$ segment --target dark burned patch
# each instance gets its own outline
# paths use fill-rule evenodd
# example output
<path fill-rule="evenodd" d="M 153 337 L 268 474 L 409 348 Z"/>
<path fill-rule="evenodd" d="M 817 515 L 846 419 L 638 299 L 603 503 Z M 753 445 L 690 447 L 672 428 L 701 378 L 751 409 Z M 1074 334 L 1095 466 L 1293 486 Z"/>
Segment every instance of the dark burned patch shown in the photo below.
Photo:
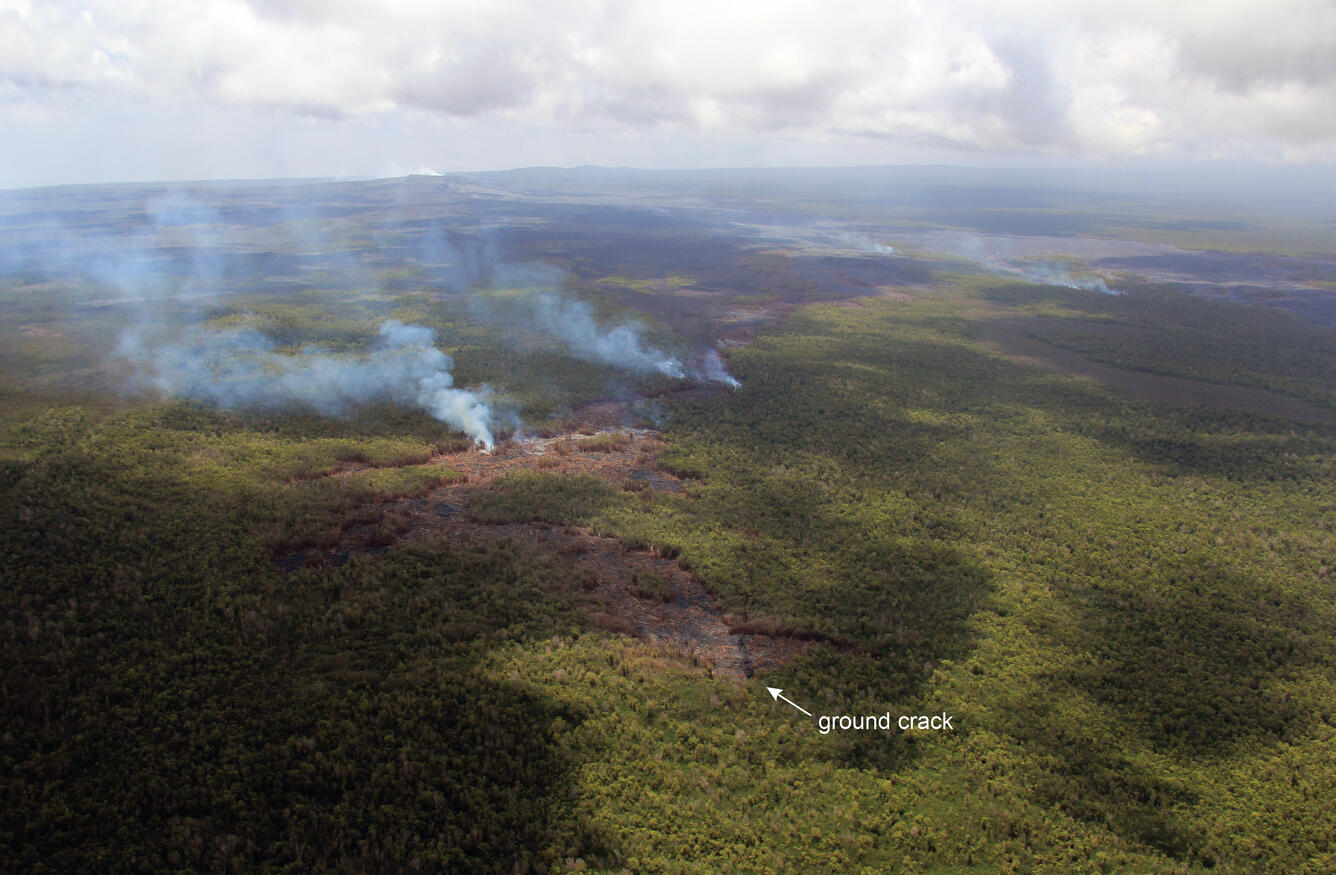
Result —
<path fill-rule="evenodd" d="M 323 566 L 338 568 L 346 564 L 354 554 L 384 554 L 388 548 L 384 547 L 359 546 L 341 550 L 320 551 L 312 550 L 283 555 L 275 558 L 274 563 L 285 571 L 292 572 L 304 567 Z"/>
<path fill-rule="evenodd" d="M 391 541 L 451 540 L 476 542 L 509 539 L 552 560 L 570 563 L 584 570 L 585 589 L 596 602 L 593 621 L 611 631 L 632 635 L 712 666 L 715 674 L 748 678 L 756 671 L 787 663 L 810 647 L 813 639 L 794 630 L 752 626 L 723 615 L 701 582 L 671 556 L 649 550 L 632 550 L 616 538 L 597 535 L 591 529 L 540 522 L 484 522 L 469 514 L 469 502 L 492 492 L 498 479 L 508 474 L 531 471 L 577 477 L 595 476 L 629 491 L 683 492 L 683 481 L 658 466 L 657 455 L 664 445 L 654 433 L 641 429 L 619 429 L 626 438 L 590 444 L 588 432 L 607 435 L 615 432 L 586 428 L 558 435 L 503 443 L 491 454 L 471 450 L 443 455 L 437 461 L 444 466 L 467 474 L 468 480 L 435 488 L 423 495 L 381 503 L 382 516 L 395 519 Z M 276 556 L 276 565 L 288 571 L 311 565 L 343 566 L 354 553 L 385 553 L 385 524 L 345 527 L 336 544 Z M 350 472 L 339 470 L 328 476 L 346 477 Z"/>
<path fill-rule="evenodd" d="M 732 631 L 699 579 L 682 569 L 677 561 L 648 551 L 629 550 L 618 539 L 600 536 L 587 529 L 536 523 L 504 523 L 482 526 L 457 517 L 443 521 L 437 530 L 479 540 L 508 538 L 558 556 L 587 570 L 585 589 L 602 604 L 594 620 L 611 631 L 630 634 L 713 666 L 716 674 L 747 678 L 758 670 L 784 664 L 806 650 L 810 643 L 796 639 Z"/>
<path fill-rule="evenodd" d="M 683 492 L 684 488 L 680 479 L 666 472 L 658 470 L 638 469 L 631 472 L 623 483 L 623 487 L 635 490 L 644 489 L 659 492 Z"/>
<path fill-rule="evenodd" d="M 1314 282 L 1336 282 L 1336 261 L 1308 259 L 1279 255 L 1211 251 L 1207 252 L 1184 252 L 1165 255 L 1141 255 L 1106 257 L 1094 261 L 1094 266 L 1134 272 L 1152 279 L 1193 281 L 1216 284 L 1246 283 L 1282 289 Z"/>

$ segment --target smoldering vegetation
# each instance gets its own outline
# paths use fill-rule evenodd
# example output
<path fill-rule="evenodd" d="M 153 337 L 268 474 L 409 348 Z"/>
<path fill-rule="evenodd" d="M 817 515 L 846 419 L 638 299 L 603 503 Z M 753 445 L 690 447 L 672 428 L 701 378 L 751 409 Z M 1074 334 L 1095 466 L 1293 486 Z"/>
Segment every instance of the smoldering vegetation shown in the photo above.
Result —
<path fill-rule="evenodd" d="M 563 203 L 455 180 L 401 180 L 333 185 L 199 187 L 186 203 L 145 219 L 146 188 L 59 192 L 46 219 L 100 248 L 95 271 L 75 248 L 0 281 L 1 387 L 0 643 L 9 665 L 0 724 L 10 767 L 0 778 L 0 855 L 9 869 L 554 871 L 564 869 L 663 871 L 684 860 L 704 870 L 832 869 L 1070 870 L 1089 860 L 1109 871 L 1330 871 L 1333 798 L 1331 540 L 1336 504 L 1336 440 L 1330 427 L 1158 399 L 1151 404 L 989 353 L 978 326 L 992 320 L 1099 359 L 1330 397 L 1329 338 L 1257 308 L 1227 307 L 1117 280 L 1122 296 L 998 278 L 951 252 L 966 230 L 876 232 L 879 190 L 796 191 L 756 209 L 777 226 L 848 207 L 849 229 L 897 252 L 859 252 L 834 237 L 820 253 L 729 235 L 695 217 L 754 209 L 765 193 L 736 191 L 732 204 L 578 187 Z M 820 737 L 796 712 L 757 707 L 757 686 L 725 682 L 694 661 L 619 635 L 674 604 L 706 608 L 726 611 L 719 635 L 763 632 L 803 643 L 803 656 L 760 677 L 820 713 L 866 713 L 869 706 L 952 712 L 965 731 L 948 737 Z M 499 422 L 513 403 L 556 433 L 595 419 L 613 385 L 673 419 L 667 444 L 603 436 L 472 453 L 419 410 L 473 392 Z M 202 402 L 109 407 L 27 392 L 27 368 L 70 371 L 57 352 L 87 346 L 126 368 L 109 376 Z M 416 519 L 477 528 L 469 516 L 547 520 L 546 543 L 393 544 Z M 1078 267 L 1146 243 L 1015 238 L 998 243 L 1000 260 Z M 738 393 L 619 368 L 594 356 L 599 338 L 627 325 L 622 352 L 674 358 L 689 376 L 745 379 Z M 637 613 L 589 613 L 588 600 L 610 587 L 580 565 L 635 570 Z M 508 461 L 537 473 L 464 503 L 457 494 Z M 577 473 L 620 453 L 631 474 L 593 487 Z M 350 419 L 224 412 L 221 407 L 300 408 Z M 34 233 L 18 208 L 0 216 L 0 240 Z M 475 297 L 511 312 L 488 320 L 471 312 Z M 531 399 L 546 393 L 568 405 L 553 417 Z M 950 270 L 951 298 L 933 291 Z"/>
<path fill-rule="evenodd" d="M 636 320 L 624 320 L 613 324 L 601 323 L 590 303 L 550 290 L 507 297 L 473 296 L 469 301 L 471 312 L 482 321 L 519 328 L 529 333 L 547 337 L 557 342 L 565 353 L 576 359 L 607 365 L 636 375 L 656 374 L 677 379 L 685 377 L 686 372 L 678 358 L 646 342 L 644 325 Z M 557 288 L 557 283 L 549 282 L 550 288 Z"/>
<path fill-rule="evenodd" d="M 1086 252 L 1103 252 L 1102 241 L 1081 241 L 1088 246 L 1075 245 L 1057 238 L 1032 238 L 1028 240 L 1005 236 L 987 236 L 967 231 L 958 231 L 949 233 L 940 233 L 921 242 L 948 256 L 963 261 L 973 269 L 1000 277 L 1021 279 L 1033 283 L 1114 295 L 1122 292 L 1109 286 L 1104 276 L 1085 265 Z M 1107 244 L 1119 249 L 1117 242 Z"/>
<path fill-rule="evenodd" d="M 256 374 L 290 376 L 327 367 L 330 359 L 365 365 L 387 319 L 433 328 L 438 349 L 452 357 L 450 391 L 489 395 L 493 421 L 511 405 L 545 417 L 570 400 L 534 402 L 560 382 L 581 398 L 635 395 L 683 378 L 735 386 L 721 352 L 802 303 L 913 293 L 962 270 L 1111 295 L 1137 287 L 1134 271 L 1183 251 L 1143 239 L 1084 236 L 1095 225 L 1060 225 L 1063 216 L 1090 215 L 1100 196 L 970 177 L 958 182 L 921 169 L 917 179 L 885 171 L 682 174 L 540 171 L 392 180 L 103 186 L 0 193 L 0 303 L 23 324 L 26 336 L 6 336 L 11 347 L 67 357 L 32 369 L 31 376 L 69 387 L 77 378 L 100 391 L 159 391 L 218 405 L 230 398 L 287 398 L 283 390 L 236 392 L 237 373 L 213 359 L 230 387 L 160 373 L 179 353 L 208 341 L 209 356 L 235 345 L 242 360 L 255 361 L 262 342 L 242 329 L 252 328 L 272 341 L 274 360 Z M 958 218 L 965 207 L 1007 217 L 1018 211 L 1047 215 L 1053 227 L 1012 226 L 993 232 Z M 317 411 L 345 409 L 357 391 L 290 401 Z M 1328 282 L 1327 259 L 1311 258 L 1290 285 Z M 1288 286 L 1288 299 L 1255 294 L 1249 300 L 1317 311 Z M 1146 208 L 1121 202 L 1130 231 L 1146 227 Z M 1203 253 L 1184 264 L 1206 279 L 1218 254 Z M 1230 225 L 1215 233 L 1248 233 L 1252 225 Z M 1169 230 L 1197 233 L 1188 217 Z"/>
<path fill-rule="evenodd" d="M 1122 294 L 1119 290 L 1109 287 L 1103 277 L 1093 274 L 1075 275 L 1061 265 L 1049 262 L 1019 262 L 993 268 L 1000 273 L 1013 273 L 1030 282 L 1113 295 Z"/>
<path fill-rule="evenodd" d="M 457 187 L 409 180 L 385 184 L 256 186 L 224 184 L 19 192 L 0 197 L 0 275 L 7 301 L 39 317 L 48 336 L 80 337 L 93 368 L 117 391 L 151 392 L 228 409 L 307 409 L 328 416 L 344 416 L 360 404 L 386 400 L 422 409 L 486 447 L 491 445 L 498 421 L 515 422 L 514 410 L 497 413 L 489 384 L 496 378 L 483 367 L 470 371 L 471 386 L 457 386 L 452 357 L 435 345 L 443 340 L 433 328 L 396 318 L 406 306 L 440 324 L 473 325 L 500 342 L 522 340 L 527 352 L 594 364 L 632 379 L 685 380 L 684 354 L 697 359 L 704 355 L 662 328 L 655 333 L 677 348 L 670 352 L 648 339 L 648 326 L 622 308 L 595 307 L 580 297 L 565 270 L 536 260 L 506 260 L 506 227 L 523 219 L 476 208 Z M 359 319 L 336 336 L 338 350 L 321 343 L 319 319 L 305 320 L 315 331 L 292 330 L 294 318 L 256 319 L 252 305 L 344 308 L 356 298 Z M 714 366 L 690 372 L 693 379 L 732 381 L 716 358 Z"/>
<path fill-rule="evenodd" d="M 945 258 L 964 262 L 972 269 L 1007 277 L 1015 277 L 1036 283 L 1110 294 L 1121 294 L 1110 287 L 1104 277 L 1091 269 L 1036 256 L 1036 250 L 1007 237 L 986 236 L 967 230 L 937 230 L 925 239 L 919 229 L 884 228 L 874 231 L 861 226 L 822 220 L 805 220 L 772 216 L 764 223 L 735 223 L 737 231 L 752 241 L 752 245 L 762 249 L 776 248 L 796 256 L 823 260 L 833 258 L 880 260 L 883 270 L 892 267 L 899 282 L 922 282 L 930 279 L 926 273 L 913 276 L 917 263 L 907 252 L 912 251 L 922 258 Z M 1056 254 L 1065 251 L 1066 244 L 1054 247 Z M 948 262 L 940 265 L 948 269 L 954 266 Z"/>
<path fill-rule="evenodd" d="M 611 365 L 638 374 L 655 373 L 674 378 L 685 377 L 685 372 L 679 360 L 643 342 L 639 325 L 628 321 L 605 330 L 595 319 L 591 305 L 579 300 L 564 300 L 552 294 L 541 294 L 527 300 L 534 326 L 542 326 L 566 345 L 572 355 Z"/>
<path fill-rule="evenodd" d="M 741 383 L 729 373 L 717 351 L 712 349 L 705 352 L 702 358 L 699 372 L 700 378 L 708 382 L 720 383 L 732 389 L 740 388 Z"/>
<path fill-rule="evenodd" d="M 250 327 L 219 331 L 193 330 L 182 340 L 146 348 L 132 333 L 122 340 L 121 355 L 143 366 L 139 378 L 166 396 L 200 400 L 224 409 L 308 407 L 326 416 L 346 416 L 356 405 L 385 400 L 420 408 L 489 450 L 494 444 L 489 389 L 465 390 L 453 387 L 452 359 L 434 346 L 435 332 L 430 328 L 387 320 L 380 325 L 377 341 L 369 353 L 360 356 L 334 355 L 312 346 L 291 354 L 280 353 L 272 339 Z"/>

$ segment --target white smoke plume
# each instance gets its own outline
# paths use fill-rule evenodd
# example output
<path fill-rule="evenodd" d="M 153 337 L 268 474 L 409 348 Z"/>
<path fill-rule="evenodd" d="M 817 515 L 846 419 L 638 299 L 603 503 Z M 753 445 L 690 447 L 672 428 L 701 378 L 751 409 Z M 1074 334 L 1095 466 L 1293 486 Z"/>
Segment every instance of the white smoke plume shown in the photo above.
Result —
<path fill-rule="evenodd" d="M 419 407 L 435 418 L 462 431 L 483 448 L 493 448 L 492 413 L 486 388 L 474 392 L 453 387 L 452 359 L 434 346 L 435 332 L 430 328 L 388 320 L 380 325 L 378 343 L 370 352 L 360 356 L 333 355 L 311 346 L 294 355 L 277 352 L 273 340 L 258 331 L 246 328 L 197 333 L 188 340 L 146 350 L 131 337 L 122 343 L 122 352 L 148 368 L 150 385 L 167 395 L 205 402 L 223 408 L 278 408 L 301 404 L 327 416 L 343 415 L 356 405 L 380 399 Z"/>
<path fill-rule="evenodd" d="M 1032 254 L 1036 245 L 1045 246 L 1051 244 L 1070 245 L 1070 241 L 1060 241 L 1049 238 L 1017 238 L 1004 236 L 950 235 L 936 235 L 929 248 L 950 253 L 964 258 L 995 274 L 1020 278 L 1029 282 L 1097 292 L 1110 295 L 1121 295 L 1121 291 L 1110 287 L 1102 277 L 1094 274 L 1075 276 L 1065 267 Z"/>
<path fill-rule="evenodd" d="M 698 378 L 704 381 L 720 383 L 732 389 L 739 389 L 742 383 L 730 374 L 716 350 L 711 349 L 704 354 L 698 374 Z"/>
<path fill-rule="evenodd" d="M 656 373 L 673 378 L 682 378 L 687 373 L 679 359 L 645 343 L 643 336 L 643 325 L 634 321 L 626 321 L 607 329 L 598 323 L 593 307 L 581 300 L 564 298 L 556 294 L 546 292 L 524 297 L 519 305 L 529 328 L 549 335 L 562 342 L 572 356 L 582 360 L 604 364 L 629 372 L 642 375 Z"/>
<path fill-rule="evenodd" d="M 869 236 L 848 232 L 838 232 L 831 235 L 830 240 L 840 249 L 867 254 L 892 256 L 900 254 L 895 248 Z"/>
<path fill-rule="evenodd" d="M 1109 287 L 1104 279 L 1098 276 L 1076 277 L 1060 266 L 1049 263 L 1020 263 L 1014 267 L 1022 277 L 1030 281 L 1050 285 L 1054 285 L 1112 295 L 1120 295 L 1121 291 Z"/>

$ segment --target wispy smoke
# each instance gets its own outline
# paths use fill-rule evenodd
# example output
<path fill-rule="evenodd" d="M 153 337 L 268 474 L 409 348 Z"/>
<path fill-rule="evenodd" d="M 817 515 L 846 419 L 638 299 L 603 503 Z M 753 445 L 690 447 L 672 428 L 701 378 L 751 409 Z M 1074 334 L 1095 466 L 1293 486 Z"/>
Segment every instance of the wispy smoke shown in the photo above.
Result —
<path fill-rule="evenodd" d="M 891 256 L 900 254 L 895 248 L 868 236 L 849 232 L 844 232 L 832 235 L 832 241 L 841 248 L 852 251 L 877 255 L 884 255 Z"/>
<path fill-rule="evenodd" d="M 529 298 L 529 304 L 537 326 L 565 343 L 576 358 L 607 364 L 637 374 L 658 373 L 675 379 L 686 375 L 679 360 L 643 342 L 640 323 L 628 321 L 606 330 L 598 325 L 592 307 L 584 301 L 563 299 L 549 292 Z"/>
<path fill-rule="evenodd" d="M 557 339 L 573 358 L 606 365 L 638 375 L 659 374 L 673 378 L 682 378 L 687 374 L 679 359 L 647 343 L 643 337 L 644 326 L 635 320 L 626 320 L 610 327 L 600 325 L 593 308 L 586 302 L 550 292 L 543 292 L 510 299 L 478 298 L 472 302 L 475 315 L 486 320 L 519 327 Z"/>
<path fill-rule="evenodd" d="M 800 224 L 762 224 L 754 222 L 735 221 L 730 223 L 732 228 L 741 229 L 753 237 L 759 245 L 768 247 L 777 244 L 796 251 L 806 253 L 857 257 L 870 255 L 879 256 L 896 256 L 901 254 L 896 248 L 868 234 L 849 229 L 845 224 L 828 221 L 807 222 Z"/>
<path fill-rule="evenodd" d="M 1121 291 L 1109 287 L 1104 279 L 1097 275 L 1074 276 L 1067 268 L 1057 263 L 1031 258 L 1025 250 L 1025 241 L 1007 237 L 981 237 L 976 235 L 948 236 L 937 235 L 931 242 L 932 248 L 950 252 L 974 262 L 984 269 L 996 274 L 1021 278 L 1030 282 L 1098 292 L 1111 295 L 1120 295 Z"/>
<path fill-rule="evenodd" d="M 1050 263 L 1013 263 L 1012 268 L 1026 279 L 1032 282 L 1098 292 L 1111 295 L 1120 295 L 1120 291 L 1109 287 L 1103 278 L 1098 276 L 1075 277 L 1061 266 Z"/>
<path fill-rule="evenodd" d="M 9 224 L 0 233 L 0 275 L 30 282 L 55 282 L 77 291 L 69 299 L 81 303 L 115 304 L 142 311 L 157 306 L 152 303 L 190 298 L 195 306 L 206 306 L 217 291 L 224 271 L 219 254 L 225 244 L 222 218 L 215 209 L 190 197 L 178 186 L 150 193 L 120 210 L 86 211 L 45 192 L 22 192 L 8 198 L 6 206 L 33 215 L 35 220 Z"/>
<path fill-rule="evenodd" d="M 699 371 L 699 379 L 710 382 L 720 383 L 734 389 L 740 388 L 741 383 L 729 373 L 717 351 L 712 349 L 707 351 L 703 357 Z"/>
<path fill-rule="evenodd" d="M 353 406 L 381 399 L 419 407 L 437 419 L 458 429 L 487 449 L 494 445 L 487 389 L 472 391 L 453 388 L 452 359 L 434 346 L 435 333 L 431 328 L 389 320 L 381 324 L 377 346 L 363 356 L 337 356 L 311 346 L 294 355 L 276 352 L 274 341 L 257 330 L 245 328 L 214 332 L 198 332 L 187 340 L 147 350 L 130 335 L 122 344 L 122 353 L 148 368 L 148 383 L 166 395 L 197 400 L 223 408 L 281 408 L 300 404 L 328 416 L 345 415 Z"/>
<path fill-rule="evenodd" d="M 419 407 L 489 447 L 501 422 L 486 393 L 455 388 L 451 359 L 435 347 L 430 329 L 386 321 L 373 348 L 360 355 L 341 355 L 313 346 L 295 353 L 292 336 L 265 335 L 258 320 L 247 327 L 212 332 L 203 325 L 212 313 L 235 313 L 246 304 L 228 300 L 232 295 L 280 291 L 427 288 L 466 304 L 478 319 L 496 327 L 502 336 L 562 350 L 570 356 L 640 376 L 687 377 L 738 386 L 715 351 L 685 355 L 686 345 L 658 348 L 644 324 L 624 317 L 600 317 L 591 305 L 562 291 L 569 281 L 565 272 L 545 264 L 504 262 L 498 224 L 463 224 L 441 213 L 437 199 L 453 192 L 428 179 L 390 188 L 389 202 L 367 217 L 324 188 L 172 186 L 109 194 L 106 207 L 85 210 L 81 199 L 43 192 L 0 196 L 0 211 L 33 218 L 0 224 L 0 276 L 53 285 L 52 303 L 97 323 L 101 354 L 134 362 L 138 385 L 228 409 L 302 407 L 336 417 L 363 403 L 380 399 Z M 356 307 L 377 307 L 375 295 L 363 295 Z M 148 342 L 168 332 L 172 341 Z M 859 237 L 849 245 L 875 246 Z M 114 368 L 106 379 L 121 379 Z"/>

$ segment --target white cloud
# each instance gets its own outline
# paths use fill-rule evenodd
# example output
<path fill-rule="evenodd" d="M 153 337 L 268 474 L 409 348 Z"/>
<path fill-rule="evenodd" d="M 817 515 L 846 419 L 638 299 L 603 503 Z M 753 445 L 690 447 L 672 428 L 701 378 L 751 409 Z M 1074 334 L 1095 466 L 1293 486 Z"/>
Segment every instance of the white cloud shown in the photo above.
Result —
<path fill-rule="evenodd" d="M 547 131 L 702 135 L 721 138 L 874 141 L 1080 156 L 1220 156 L 1330 160 L 1336 150 L 1336 2 L 1313 0 L 1081 3 L 1035 0 L 828 4 L 814 0 L 635 2 L 359 0 L 207 0 L 186 4 L 161 0 L 89 0 L 83 3 L 0 0 L 0 121 L 18 122 L 52 112 L 82 113 L 104 103 L 139 102 L 144 111 L 191 102 L 328 119 L 378 118 L 392 123 L 432 117 L 501 121 Z"/>

